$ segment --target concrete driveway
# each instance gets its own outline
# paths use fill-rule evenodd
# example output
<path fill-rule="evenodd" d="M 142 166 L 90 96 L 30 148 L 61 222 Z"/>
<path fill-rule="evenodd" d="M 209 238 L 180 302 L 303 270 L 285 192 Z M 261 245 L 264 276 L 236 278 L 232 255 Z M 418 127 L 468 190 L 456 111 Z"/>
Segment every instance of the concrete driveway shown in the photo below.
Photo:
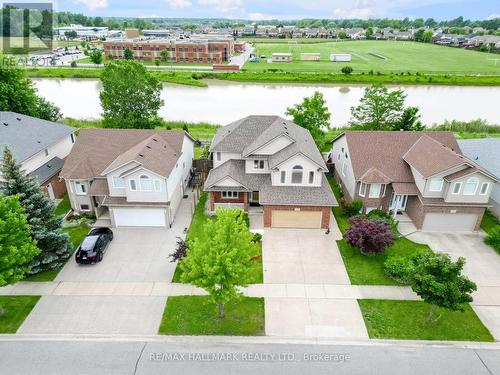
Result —
<path fill-rule="evenodd" d="M 350 284 L 336 241 L 339 237 L 339 232 L 334 230 L 327 236 L 323 230 L 266 229 L 263 236 L 263 263 L 265 284 L 284 284 L 289 297 L 265 298 L 266 334 L 270 336 L 291 337 L 320 337 L 362 339 L 369 338 L 367 333 L 358 303 L 355 299 L 318 298 L 320 292 L 332 285 L 341 286 Z M 334 221 L 330 228 L 336 228 Z"/>
<path fill-rule="evenodd" d="M 464 274 L 477 284 L 477 290 L 473 295 L 474 300 L 472 306 L 480 318 L 497 340 L 500 340 L 500 256 L 490 247 L 483 242 L 484 234 L 480 233 L 450 233 L 428 232 L 417 232 L 407 236 L 412 240 L 421 243 L 426 243 L 435 251 L 448 253 L 454 259 L 459 257 L 463 257 L 467 260 L 464 269 Z"/>
<path fill-rule="evenodd" d="M 101 263 L 90 265 L 77 265 L 74 258 L 70 259 L 54 281 L 69 282 L 64 289 L 64 295 L 53 295 L 43 296 L 19 329 L 20 333 L 38 334 L 42 333 L 49 334 L 156 334 L 159 326 L 167 298 L 142 289 L 152 287 L 152 282 L 170 283 L 177 264 L 169 262 L 168 255 L 173 252 L 177 236 L 184 237 L 184 230 L 190 224 L 192 202 L 190 197 L 189 201 L 184 199 L 171 229 L 113 228 L 114 239 L 110 244 Z M 115 291 L 118 295 L 110 295 L 110 290 Z"/>

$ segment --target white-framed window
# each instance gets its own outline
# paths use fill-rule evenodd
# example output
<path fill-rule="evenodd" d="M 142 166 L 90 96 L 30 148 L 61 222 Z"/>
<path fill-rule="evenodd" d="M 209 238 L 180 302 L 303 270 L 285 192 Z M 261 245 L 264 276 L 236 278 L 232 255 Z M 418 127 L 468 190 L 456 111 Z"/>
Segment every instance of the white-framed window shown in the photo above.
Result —
<path fill-rule="evenodd" d="M 462 186 L 462 182 L 455 182 L 453 185 L 452 190 L 452 194 L 454 195 L 458 195 L 460 192 Z"/>
<path fill-rule="evenodd" d="M 263 170 L 264 168 L 264 160 L 254 160 L 254 169 L 258 169 Z"/>
<path fill-rule="evenodd" d="M 141 175 L 139 179 L 140 183 L 140 187 L 141 191 L 152 191 L 152 183 L 150 178 L 146 175 Z"/>
<path fill-rule="evenodd" d="M 137 189 L 136 181 L 135 179 L 131 179 L 129 182 L 130 186 L 130 190 L 132 191 L 136 191 Z"/>
<path fill-rule="evenodd" d="M 80 207 L 80 211 L 90 211 L 90 206 L 87 204 L 81 204 Z"/>
<path fill-rule="evenodd" d="M 123 178 L 119 176 L 113 176 L 112 179 L 112 183 L 114 188 L 125 188 L 125 182 L 124 178 Z"/>
<path fill-rule="evenodd" d="M 314 171 L 310 171 L 309 174 L 309 184 L 313 184 L 314 182 Z"/>
<path fill-rule="evenodd" d="M 81 181 L 75 181 L 75 190 L 77 195 L 86 195 L 86 188 L 85 184 Z"/>
<path fill-rule="evenodd" d="M 381 187 L 381 196 L 384 197 L 386 192 L 386 184 L 382 184 Z"/>
<path fill-rule="evenodd" d="M 342 175 L 345 176 L 346 176 L 347 167 L 347 163 L 345 162 L 344 161 L 342 168 Z"/>
<path fill-rule="evenodd" d="M 237 199 L 238 197 L 238 192 L 234 191 L 222 191 L 222 198 L 229 199 Z"/>
<path fill-rule="evenodd" d="M 485 182 L 481 184 L 481 186 L 479 194 L 482 195 L 486 195 L 489 189 L 489 185 L 491 184 Z"/>
<path fill-rule="evenodd" d="M 75 136 L 72 132 L 70 135 L 71 142 L 74 143 L 75 143 Z"/>
<path fill-rule="evenodd" d="M 221 161 L 221 152 L 216 152 L 216 157 L 217 161 Z"/>
<path fill-rule="evenodd" d="M 154 181 L 154 189 L 156 192 L 160 192 L 161 190 L 161 181 L 157 179 L 155 180 Z"/>
<path fill-rule="evenodd" d="M 381 188 L 381 184 L 370 184 L 369 193 L 369 198 L 379 198 L 380 196 Z"/>
<path fill-rule="evenodd" d="M 442 191 L 443 184 L 444 182 L 442 178 L 433 178 L 430 180 L 429 191 L 435 192 L 439 192 Z"/>
<path fill-rule="evenodd" d="M 299 165 L 297 165 L 292 168 L 292 177 L 291 182 L 294 184 L 301 184 L 303 180 L 303 167 Z"/>
<path fill-rule="evenodd" d="M 473 177 L 467 180 L 464 186 L 463 193 L 463 195 L 474 195 L 476 194 L 479 183 L 479 181 L 477 178 Z"/>
<path fill-rule="evenodd" d="M 360 196 L 364 197 L 366 193 L 366 183 L 362 182 L 360 183 L 359 194 Z"/>
<path fill-rule="evenodd" d="M 286 171 L 281 171 L 281 173 L 280 180 L 283 185 L 286 181 Z"/>

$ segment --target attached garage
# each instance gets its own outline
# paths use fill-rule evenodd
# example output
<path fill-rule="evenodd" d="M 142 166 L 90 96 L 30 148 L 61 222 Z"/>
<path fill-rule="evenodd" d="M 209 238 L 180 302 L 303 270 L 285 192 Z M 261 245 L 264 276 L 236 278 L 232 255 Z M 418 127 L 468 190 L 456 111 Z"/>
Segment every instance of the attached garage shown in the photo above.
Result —
<path fill-rule="evenodd" d="M 113 208 L 114 219 L 114 223 L 116 227 L 166 227 L 166 210 L 163 208 Z"/>
<path fill-rule="evenodd" d="M 474 231 L 478 220 L 478 215 L 474 213 L 426 213 L 423 224 L 422 230 L 450 232 L 455 231 Z"/>
<path fill-rule="evenodd" d="M 295 228 L 316 229 L 320 229 L 322 225 L 322 211 L 315 211 L 281 210 L 272 210 L 271 218 L 271 226 L 274 228 Z"/>

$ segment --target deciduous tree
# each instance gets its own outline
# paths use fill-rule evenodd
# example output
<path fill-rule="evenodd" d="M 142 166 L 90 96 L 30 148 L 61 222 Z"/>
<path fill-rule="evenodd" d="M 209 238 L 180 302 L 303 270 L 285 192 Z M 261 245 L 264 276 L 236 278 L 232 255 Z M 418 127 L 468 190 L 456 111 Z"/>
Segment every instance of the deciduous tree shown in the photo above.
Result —
<path fill-rule="evenodd" d="M 108 64 L 101 75 L 102 89 L 100 96 L 101 103 L 103 110 L 103 122 L 105 127 L 123 128 L 154 128 L 158 121 L 158 111 L 163 104 L 163 101 L 160 96 L 162 87 L 161 83 L 157 78 L 147 71 L 145 67 L 140 63 L 134 61 L 122 60 L 118 60 Z"/>
<path fill-rule="evenodd" d="M 390 225 L 386 222 L 381 220 L 374 220 L 358 217 L 354 217 L 349 220 L 350 226 L 344 236 L 349 245 L 359 248 L 362 253 L 368 255 L 381 253 L 394 242 Z"/>
<path fill-rule="evenodd" d="M 196 238 L 189 242 L 189 250 L 180 264 L 182 271 L 181 280 L 195 285 L 204 289 L 209 293 L 211 301 L 219 306 L 219 317 L 224 317 L 224 307 L 227 302 L 238 298 L 241 294 L 237 288 L 247 285 L 251 268 L 252 257 L 259 253 L 257 246 L 252 240 L 253 236 L 239 211 L 234 209 L 217 209 L 216 214 L 216 219 L 207 221 L 203 228 L 206 235 L 203 240 Z"/>

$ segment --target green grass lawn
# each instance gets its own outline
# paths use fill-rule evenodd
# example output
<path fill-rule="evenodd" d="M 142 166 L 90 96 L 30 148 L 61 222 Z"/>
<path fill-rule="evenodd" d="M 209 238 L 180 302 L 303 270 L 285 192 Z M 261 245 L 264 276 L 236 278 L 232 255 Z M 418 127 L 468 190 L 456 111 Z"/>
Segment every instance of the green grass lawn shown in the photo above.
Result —
<path fill-rule="evenodd" d="M 70 236 L 70 240 L 75 250 L 80 244 L 91 228 L 85 226 L 76 226 L 78 227 L 66 228 L 61 232 L 66 233 Z M 62 268 L 57 268 L 43 272 L 28 277 L 23 281 L 36 282 L 40 282 L 53 281 L 61 269 Z M 71 259 L 71 257 L 67 259 Z"/>
<path fill-rule="evenodd" d="M 205 206 L 209 195 L 206 192 L 202 194 L 194 212 L 190 226 L 186 235 L 186 240 L 197 238 L 204 239 L 206 236 L 203 227 L 206 222 L 210 220 L 214 220 L 216 216 L 209 216 L 205 215 Z M 262 252 L 262 245 L 259 243 L 259 253 L 257 254 L 260 258 L 252 262 L 252 268 L 250 273 L 249 284 L 263 283 L 262 258 L 261 256 Z M 182 272 L 178 263 L 173 277 L 172 282 L 181 282 L 180 279 Z"/>
<path fill-rule="evenodd" d="M 0 296 L 0 307 L 4 309 L 4 314 L 0 316 L 0 334 L 15 333 L 20 326 L 39 300 L 41 296 Z"/>
<path fill-rule="evenodd" d="M 466 305 L 464 312 L 452 311 L 436 308 L 432 323 L 427 320 L 430 309 L 430 305 L 424 302 L 418 301 L 372 300 L 358 300 L 361 310 L 370 338 L 393 339 L 426 340 L 480 341 L 494 342 L 493 337 L 474 312 L 470 305 Z"/>
<path fill-rule="evenodd" d="M 481 52 L 414 42 L 392 41 L 334 41 L 318 43 L 300 43 L 294 46 L 283 43 L 260 43 L 256 45 L 256 52 L 259 56 L 266 55 L 269 59 L 274 52 L 292 53 L 294 61 L 290 63 L 276 63 L 268 64 L 265 60 L 258 63 L 247 62 L 243 68 L 252 71 L 260 71 L 270 69 L 280 69 L 290 72 L 339 72 L 343 66 L 348 65 L 354 69 L 354 73 L 374 71 L 383 73 L 398 72 L 456 74 L 477 73 L 500 74 L 500 66 L 491 58 L 491 54 Z M 329 58 L 331 53 L 350 53 L 352 57 L 352 62 L 330 62 Z M 322 53 L 320 62 L 308 61 L 300 61 L 300 53 Z M 386 59 L 377 58 L 369 53 L 380 55 Z"/>
<path fill-rule="evenodd" d="M 71 203 L 70 205 L 69 197 L 67 193 L 65 193 L 62 200 L 57 206 L 55 211 L 55 215 L 57 216 L 61 216 L 66 214 L 71 208 Z"/>
<path fill-rule="evenodd" d="M 177 296 L 168 298 L 166 306 L 159 330 L 159 334 L 180 335 L 224 335 L 247 336 L 257 336 L 265 334 L 264 305 L 264 298 L 258 298 L 242 297 L 237 301 L 229 303 L 225 307 L 225 317 L 221 319 L 218 316 L 218 308 L 213 304 L 208 303 L 208 296 Z"/>
<path fill-rule="evenodd" d="M 486 210 L 480 225 L 483 230 L 488 234 L 492 232 L 494 228 L 498 227 L 500 224 L 500 220 L 493 215 L 489 210 Z"/>

